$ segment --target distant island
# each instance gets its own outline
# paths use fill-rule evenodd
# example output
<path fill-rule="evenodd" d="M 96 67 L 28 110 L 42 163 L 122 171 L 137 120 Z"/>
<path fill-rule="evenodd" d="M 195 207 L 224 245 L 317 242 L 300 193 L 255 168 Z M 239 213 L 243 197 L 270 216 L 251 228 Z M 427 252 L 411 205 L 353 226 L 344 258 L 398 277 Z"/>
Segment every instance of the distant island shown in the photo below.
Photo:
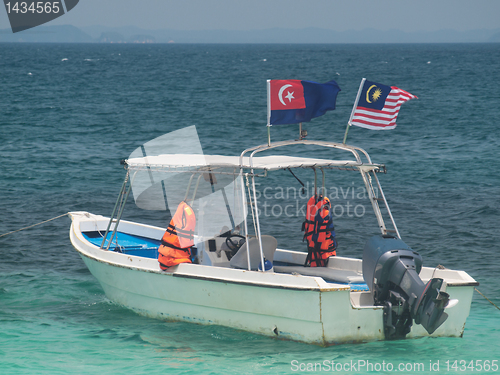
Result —
<path fill-rule="evenodd" d="M 169 29 L 153 30 L 141 29 L 133 26 L 127 27 L 112 28 L 104 26 L 94 26 L 78 28 L 70 25 L 58 25 L 54 26 L 41 26 L 13 34 L 11 29 L 0 29 L 0 42 L 55 43 L 217 43 L 500 43 L 500 29 L 483 29 L 466 31 L 444 30 L 429 32 L 405 32 L 398 30 L 385 30 L 367 29 L 361 30 L 339 31 L 317 28 L 290 29 L 274 28 L 262 30 L 175 30 Z"/>
<path fill-rule="evenodd" d="M 119 33 L 115 32 L 103 32 L 98 39 L 97 42 L 102 43 L 155 43 L 157 39 L 153 36 L 144 34 L 145 35 L 133 35 L 129 37 L 125 37 L 125 36 Z"/>

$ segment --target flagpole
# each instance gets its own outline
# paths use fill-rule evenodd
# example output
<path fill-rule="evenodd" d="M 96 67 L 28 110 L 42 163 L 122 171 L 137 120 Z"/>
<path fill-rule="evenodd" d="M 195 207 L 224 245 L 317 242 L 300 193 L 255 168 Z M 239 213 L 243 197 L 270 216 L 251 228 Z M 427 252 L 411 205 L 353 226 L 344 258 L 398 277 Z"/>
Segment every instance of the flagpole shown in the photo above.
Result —
<path fill-rule="evenodd" d="M 350 128 L 350 123 L 348 122 L 345 133 L 343 141 L 343 144 L 347 143 L 346 142 L 347 137 L 349 128 Z"/>
<path fill-rule="evenodd" d="M 271 144 L 271 141 L 270 128 L 272 125 L 270 124 L 271 110 L 271 101 L 270 88 L 270 84 L 271 80 L 267 80 L 267 120 L 268 140 L 268 146 L 272 145 Z"/>
<path fill-rule="evenodd" d="M 363 78 L 360 84 L 357 95 L 351 114 L 347 125 L 343 142 L 343 144 L 345 144 L 350 126 L 351 126 L 351 122 L 353 118 L 355 111 L 355 110 L 357 107 L 362 90 L 364 83 L 366 80 L 366 78 Z"/>

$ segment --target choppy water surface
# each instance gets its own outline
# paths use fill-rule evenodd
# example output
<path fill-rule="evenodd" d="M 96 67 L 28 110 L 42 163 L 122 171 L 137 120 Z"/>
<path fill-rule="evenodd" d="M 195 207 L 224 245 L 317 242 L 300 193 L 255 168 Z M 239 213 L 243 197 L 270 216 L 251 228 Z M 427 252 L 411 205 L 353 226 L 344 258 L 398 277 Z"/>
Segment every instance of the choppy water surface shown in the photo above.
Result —
<path fill-rule="evenodd" d="M 82 210 L 109 216 L 125 173 L 119 162 L 146 141 L 185 126 L 196 124 L 205 153 L 239 154 L 245 148 L 266 142 L 266 79 L 307 79 L 322 83 L 335 78 L 341 87 L 336 110 L 306 125 L 310 138 L 341 142 L 361 77 L 402 88 L 420 97 L 403 105 L 396 130 L 379 132 L 352 127 L 347 141 L 368 150 L 374 161 L 387 164 L 388 174 L 379 176 L 403 239 L 423 256 L 424 264 L 463 269 L 481 283 L 479 289 L 499 306 L 498 276 L 500 271 L 499 249 L 500 169 L 497 158 L 500 150 L 499 108 L 500 49 L 495 45 L 97 45 L 0 44 L 0 211 L 0 235 L 71 211 Z M 476 293 L 463 338 L 424 339 L 337 346 L 326 348 L 276 340 L 226 328 L 150 320 L 110 303 L 71 245 L 68 236 L 70 221 L 65 217 L 0 239 L 0 374 L 134 374 L 173 373 L 178 374 L 295 373 L 321 362 L 316 371 L 331 371 L 336 363 L 359 364 L 343 372 L 395 372 L 432 373 L 438 364 L 440 372 L 493 373 L 494 367 L 478 371 L 477 362 L 500 360 L 500 312 Z M 345 212 L 335 219 L 341 255 L 360 257 L 364 240 L 376 231 L 375 219 L 367 211 L 357 222 Z M 280 246 L 302 249 L 299 208 L 293 216 L 264 217 L 264 225 L 272 224 Z M 138 211 L 130 205 L 125 216 L 164 223 L 165 214 Z M 273 140 L 296 138 L 298 126 L 272 127 Z M 268 181 L 285 187 L 300 186 L 288 173 L 279 172 Z M 348 190 L 357 176 L 328 180 L 327 187 Z M 303 171 L 298 177 L 312 184 L 312 176 Z M 458 361 L 475 364 L 464 369 Z M 356 204 L 369 205 L 361 198 Z M 284 207 L 289 196 L 280 201 Z"/>

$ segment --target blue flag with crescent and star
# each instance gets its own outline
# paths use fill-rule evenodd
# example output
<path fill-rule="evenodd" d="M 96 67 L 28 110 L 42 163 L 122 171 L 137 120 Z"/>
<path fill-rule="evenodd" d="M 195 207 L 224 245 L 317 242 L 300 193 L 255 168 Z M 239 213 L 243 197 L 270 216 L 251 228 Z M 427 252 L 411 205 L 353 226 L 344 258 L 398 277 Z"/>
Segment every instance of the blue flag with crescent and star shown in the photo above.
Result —
<path fill-rule="evenodd" d="M 313 118 L 324 115 L 327 111 L 335 109 L 337 95 L 341 90 L 336 82 L 332 80 L 326 83 L 322 84 L 310 81 L 298 80 L 268 80 L 268 125 L 291 124 L 310 121 Z"/>

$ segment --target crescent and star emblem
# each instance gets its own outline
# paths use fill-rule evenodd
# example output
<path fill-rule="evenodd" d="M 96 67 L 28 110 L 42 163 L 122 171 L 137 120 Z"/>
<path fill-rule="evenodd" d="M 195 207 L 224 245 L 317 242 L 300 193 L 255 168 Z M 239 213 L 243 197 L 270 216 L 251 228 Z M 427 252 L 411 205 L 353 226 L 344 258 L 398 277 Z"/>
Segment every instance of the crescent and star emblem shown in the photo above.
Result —
<path fill-rule="evenodd" d="M 380 97 L 382 93 L 382 90 L 375 85 L 373 85 L 369 87 L 366 93 L 366 100 L 368 103 L 372 103 L 372 101 L 370 101 L 370 92 L 374 87 L 375 89 L 375 90 L 372 95 L 372 99 L 373 101 L 377 101 Z"/>
<path fill-rule="evenodd" d="M 280 88 L 278 95 L 280 102 L 285 106 L 287 105 L 283 99 L 283 94 L 284 90 L 288 88 L 293 86 L 290 84 L 286 84 Z M 295 93 L 289 91 L 287 95 L 284 97 L 287 98 L 289 100 L 289 104 L 293 98 L 294 99 L 295 99 L 293 95 Z"/>

